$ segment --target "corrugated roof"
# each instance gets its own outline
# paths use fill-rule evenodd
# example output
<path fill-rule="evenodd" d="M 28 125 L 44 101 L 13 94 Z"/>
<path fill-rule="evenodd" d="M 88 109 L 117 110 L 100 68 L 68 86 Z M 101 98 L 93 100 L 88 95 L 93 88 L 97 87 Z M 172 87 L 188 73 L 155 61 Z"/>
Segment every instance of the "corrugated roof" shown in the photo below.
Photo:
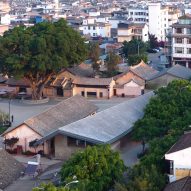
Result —
<path fill-rule="evenodd" d="M 24 123 L 36 132 L 40 134 L 42 136 L 44 136 L 62 126 L 64 126 L 81 119 L 86 117 L 97 111 L 97 106 L 96 106 L 90 102 L 85 98 L 79 95 L 77 95 L 63 101 L 56 105 L 50 108 L 44 112 L 39 114 L 39 115 L 32 117 L 25 121 L 24 122 Z M 14 129 L 15 128 L 11 128 L 6 131 L 6 133 L 7 133 Z"/>
<path fill-rule="evenodd" d="M 131 131 L 134 124 L 137 120 L 143 117 L 144 113 L 144 108 L 148 103 L 150 99 L 154 94 L 152 91 L 143 95 L 124 102 L 120 104 L 100 112 L 92 116 L 90 116 L 75 122 L 62 127 L 57 131 L 58 135 L 60 133 L 76 138 L 77 138 L 91 142 L 96 143 L 112 143 L 116 141 L 126 134 Z"/>

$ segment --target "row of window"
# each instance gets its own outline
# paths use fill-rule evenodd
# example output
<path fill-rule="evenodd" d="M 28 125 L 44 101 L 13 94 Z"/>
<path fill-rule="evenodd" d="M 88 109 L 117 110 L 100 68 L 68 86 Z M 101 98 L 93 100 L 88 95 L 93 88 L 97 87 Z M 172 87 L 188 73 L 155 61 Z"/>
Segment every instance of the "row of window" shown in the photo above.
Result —
<path fill-rule="evenodd" d="M 175 38 L 175 43 L 180 44 L 184 44 L 185 43 L 184 38 Z M 186 38 L 186 42 L 187 44 L 191 44 L 191 38 Z"/>
<path fill-rule="evenodd" d="M 130 12 L 130 15 L 143 15 L 148 16 L 148 13 L 142 12 Z"/>
<path fill-rule="evenodd" d="M 191 48 L 186 48 L 186 51 L 184 51 L 184 48 L 180 47 L 175 47 L 175 53 L 182 54 L 191 54 Z"/>
<path fill-rule="evenodd" d="M 175 33 L 180 34 L 191 34 L 191 29 L 190 28 L 186 28 L 186 33 L 184 33 L 184 28 L 176 28 L 175 31 Z"/>

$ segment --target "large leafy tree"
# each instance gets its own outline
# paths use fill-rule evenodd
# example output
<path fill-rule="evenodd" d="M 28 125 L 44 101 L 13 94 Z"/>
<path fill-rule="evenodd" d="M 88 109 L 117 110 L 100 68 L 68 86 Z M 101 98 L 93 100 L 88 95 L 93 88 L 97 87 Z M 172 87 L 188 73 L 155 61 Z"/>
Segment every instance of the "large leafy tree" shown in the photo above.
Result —
<path fill-rule="evenodd" d="M 120 158 L 119 153 L 112 151 L 110 147 L 108 146 L 95 146 L 91 147 L 87 147 L 83 152 L 80 152 L 74 155 L 71 159 L 66 162 L 62 168 L 61 173 L 62 181 L 66 183 L 70 182 L 72 181 L 74 176 L 76 177 L 79 182 L 76 185 L 77 189 L 78 187 L 80 191 L 103 191 L 107 190 L 112 187 L 112 186 L 116 180 L 117 182 L 122 176 L 125 169 L 124 163 L 123 162 Z"/>
<path fill-rule="evenodd" d="M 99 70 L 100 65 L 99 60 L 101 59 L 99 59 L 101 51 L 99 45 L 99 43 L 92 43 L 91 42 L 90 47 L 89 55 L 93 62 L 93 65 L 92 65 L 95 72 L 98 72 Z"/>
<path fill-rule="evenodd" d="M 61 19 L 57 22 L 53 23 L 45 22 L 37 24 L 33 27 L 27 28 L 23 26 L 17 27 L 5 33 L 3 37 L 0 38 L 0 67 L 1 71 L 9 75 L 18 78 L 22 78 L 26 79 L 29 83 L 32 90 L 32 99 L 41 99 L 43 89 L 46 83 L 60 70 L 65 67 L 70 67 L 74 65 L 79 63 L 85 59 L 87 51 L 84 43 L 84 39 L 80 35 L 80 34 L 69 27 L 65 21 Z"/>
<path fill-rule="evenodd" d="M 158 47 L 159 47 L 159 43 L 157 37 L 155 35 L 151 34 L 149 34 L 149 40 L 148 44 L 149 42 L 149 47 L 150 49 L 154 49 Z"/>
<path fill-rule="evenodd" d="M 119 191 L 123 188 L 129 191 L 160 191 L 164 188 L 167 181 L 167 177 L 165 171 L 164 155 L 178 139 L 186 130 L 190 130 L 191 112 L 191 82 L 184 80 L 177 80 L 172 82 L 166 87 L 161 88 L 156 91 L 156 95 L 151 100 L 145 109 L 145 113 L 143 118 L 137 121 L 134 126 L 133 133 L 133 137 L 137 140 L 142 141 L 143 138 L 147 142 L 149 146 L 147 151 L 144 156 L 140 159 L 140 163 L 135 166 L 130 170 L 128 172 L 128 183 L 124 186 L 123 182 L 116 184 Z"/>
<path fill-rule="evenodd" d="M 147 45 L 148 47 L 147 43 L 143 42 L 144 41 L 133 39 L 135 40 L 128 41 L 130 42 L 124 41 L 123 46 L 123 53 L 128 60 L 128 64 L 130 65 L 134 65 L 138 63 L 142 60 L 146 62 L 148 61 L 146 50 L 147 50 Z"/>

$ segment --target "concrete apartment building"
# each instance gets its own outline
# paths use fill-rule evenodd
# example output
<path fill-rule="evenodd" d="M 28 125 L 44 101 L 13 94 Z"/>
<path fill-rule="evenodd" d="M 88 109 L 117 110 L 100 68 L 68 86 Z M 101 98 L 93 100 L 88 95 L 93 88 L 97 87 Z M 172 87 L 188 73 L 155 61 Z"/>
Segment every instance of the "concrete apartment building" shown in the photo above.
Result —
<path fill-rule="evenodd" d="M 169 61 L 170 61 L 172 65 L 178 64 L 191 68 L 191 16 L 190 14 L 186 14 L 186 15 L 179 17 L 179 18 L 178 22 L 173 24 L 172 26 L 172 30 L 168 35 L 168 53 Z"/>
<path fill-rule="evenodd" d="M 145 42 L 148 41 L 148 31 L 149 33 L 148 25 L 145 23 L 140 24 L 136 23 L 129 23 L 131 24 L 123 23 L 119 23 L 118 25 L 117 34 L 117 38 L 118 42 L 122 43 L 122 42 L 126 41 L 130 41 L 134 39 L 136 39 L 141 40 Z"/>

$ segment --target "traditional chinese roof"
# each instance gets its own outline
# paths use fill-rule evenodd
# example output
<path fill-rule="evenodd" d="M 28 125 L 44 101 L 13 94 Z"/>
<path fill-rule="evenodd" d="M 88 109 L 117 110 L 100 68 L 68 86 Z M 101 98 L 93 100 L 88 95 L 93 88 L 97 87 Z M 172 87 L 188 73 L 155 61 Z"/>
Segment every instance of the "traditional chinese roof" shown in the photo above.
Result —
<path fill-rule="evenodd" d="M 87 141 L 91 143 L 98 144 L 110 144 L 115 142 L 127 134 L 131 131 L 134 124 L 137 120 L 143 117 L 144 113 L 144 107 L 148 104 L 150 99 L 154 94 L 153 92 L 150 92 L 119 104 L 110 108 L 97 113 L 95 115 L 89 116 L 85 118 L 69 124 L 65 126 L 61 127 L 56 131 L 51 133 L 38 142 L 40 143 L 57 135 L 58 134 L 63 134 L 63 135 Z"/>
<path fill-rule="evenodd" d="M 64 126 L 81 119 L 86 117 L 97 111 L 97 106 L 96 106 L 90 102 L 85 98 L 79 95 L 77 95 L 63 101 L 43 112 L 35 116 L 30 118 L 23 123 L 27 125 L 27 126 L 42 136 L 44 136 L 60 127 Z M 19 128 L 19 126 L 11 128 L 10 128 L 2 135 L 6 134 L 16 128 Z"/>

